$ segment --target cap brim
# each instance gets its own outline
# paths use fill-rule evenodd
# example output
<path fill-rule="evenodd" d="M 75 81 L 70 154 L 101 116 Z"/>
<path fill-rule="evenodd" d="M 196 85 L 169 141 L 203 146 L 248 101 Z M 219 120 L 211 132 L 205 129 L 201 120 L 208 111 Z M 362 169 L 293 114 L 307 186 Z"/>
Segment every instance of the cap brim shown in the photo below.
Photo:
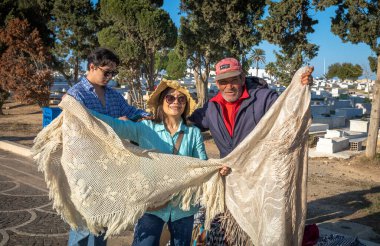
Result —
<path fill-rule="evenodd" d="M 233 71 L 225 73 L 217 75 L 216 74 L 215 80 L 217 81 L 228 78 L 238 76 L 243 72 L 241 71 Z"/>

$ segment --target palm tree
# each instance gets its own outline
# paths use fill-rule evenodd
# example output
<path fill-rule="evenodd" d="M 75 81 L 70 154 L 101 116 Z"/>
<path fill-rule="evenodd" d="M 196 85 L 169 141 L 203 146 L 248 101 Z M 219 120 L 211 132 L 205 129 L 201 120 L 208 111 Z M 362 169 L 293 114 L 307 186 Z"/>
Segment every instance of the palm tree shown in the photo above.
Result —
<path fill-rule="evenodd" d="M 252 54 L 250 58 L 254 63 L 255 61 L 256 67 L 256 76 L 258 76 L 259 63 L 261 63 L 265 64 L 265 51 L 261 49 L 253 49 Z"/>
<path fill-rule="evenodd" d="M 267 64 L 265 68 L 265 71 L 269 76 L 271 80 L 274 76 L 276 71 L 276 67 L 274 63 L 272 62 L 271 62 Z"/>

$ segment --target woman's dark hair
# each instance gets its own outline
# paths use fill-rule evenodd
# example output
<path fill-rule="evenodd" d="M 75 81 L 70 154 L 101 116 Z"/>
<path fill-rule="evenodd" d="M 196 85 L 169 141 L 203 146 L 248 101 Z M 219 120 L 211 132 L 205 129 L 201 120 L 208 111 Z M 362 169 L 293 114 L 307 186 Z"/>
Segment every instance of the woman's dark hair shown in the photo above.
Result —
<path fill-rule="evenodd" d="M 163 110 L 163 102 L 166 95 L 168 95 L 169 91 L 174 88 L 168 87 L 160 93 L 159 98 L 158 104 L 155 115 L 152 121 L 156 123 L 162 123 L 164 119 L 165 114 Z M 186 102 L 185 109 L 181 116 L 185 125 L 187 125 L 186 114 L 186 113 L 189 109 L 188 99 Z M 186 94 L 185 96 L 187 97 Z"/>
<path fill-rule="evenodd" d="M 120 61 L 118 57 L 115 53 L 108 49 L 104 48 L 97 48 L 88 56 L 87 61 L 87 67 L 88 71 L 90 69 L 90 65 L 91 63 L 95 65 L 96 67 L 103 66 L 109 66 L 113 63 L 115 63 L 117 67 L 120 63 Z"/>

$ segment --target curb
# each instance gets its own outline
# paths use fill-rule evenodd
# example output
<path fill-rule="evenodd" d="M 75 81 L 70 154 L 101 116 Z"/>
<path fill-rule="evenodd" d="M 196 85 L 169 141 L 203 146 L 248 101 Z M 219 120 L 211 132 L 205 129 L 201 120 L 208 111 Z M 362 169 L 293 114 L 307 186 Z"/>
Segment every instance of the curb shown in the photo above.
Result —
<path fill-rule="evenodd" d="M 32 153 L 30 147 L 26 146 L 6 140 L 1 140 L 0 143 L 0 149 L 14 153 L 22 156 L 31 158 Z"/>

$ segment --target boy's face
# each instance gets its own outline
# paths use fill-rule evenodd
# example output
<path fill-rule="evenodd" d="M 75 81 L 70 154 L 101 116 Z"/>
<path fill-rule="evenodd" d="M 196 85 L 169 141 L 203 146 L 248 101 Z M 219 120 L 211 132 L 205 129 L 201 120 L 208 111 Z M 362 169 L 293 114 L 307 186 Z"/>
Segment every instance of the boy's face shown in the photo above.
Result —
<path fill-rule="evenodd" d="M 100 86 L 104 86 L 117 74 L 116 65 L 115 63 L 111 63 L 110 65 L 104 66 L 100 66 L 98 67 L 93 64 L 90 64 L 89 71 L 87 77 L 88 80 L 92 83 Z"/>

